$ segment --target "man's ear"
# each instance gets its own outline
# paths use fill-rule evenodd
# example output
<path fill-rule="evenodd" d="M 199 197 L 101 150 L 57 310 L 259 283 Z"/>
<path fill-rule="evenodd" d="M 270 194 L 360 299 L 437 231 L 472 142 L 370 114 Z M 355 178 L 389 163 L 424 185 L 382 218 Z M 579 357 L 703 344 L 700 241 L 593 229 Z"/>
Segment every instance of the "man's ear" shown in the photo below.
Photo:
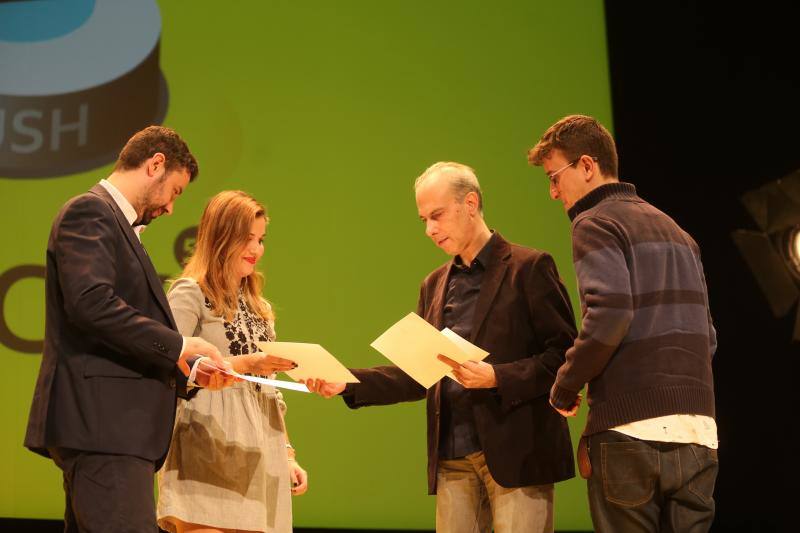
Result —
<path fill-rule="evenodd" d="M 464 202 L 468 206 L 470 214 L 476 214 L 480 212 L 478 194 L 474 191 L 469 191 L 465 196 Z"/>
<path fill-rule="evenodd" d="M 163 172 L 165 168 L 164 168 L 166 159 L 163 153 L 157 152 L 147 160 L 146 164 L 147 166 L 146 170 L 149 177 L 153 177 L 158 174 Z"/>
<path fill-rule="evenodd" d="M 578 163 L 578 167 L 584 171 L 585 181 L 588 182 L 593 178 L 599 176 L 599 168 L 595 159 L 587 155 L 582 155 Z"/>

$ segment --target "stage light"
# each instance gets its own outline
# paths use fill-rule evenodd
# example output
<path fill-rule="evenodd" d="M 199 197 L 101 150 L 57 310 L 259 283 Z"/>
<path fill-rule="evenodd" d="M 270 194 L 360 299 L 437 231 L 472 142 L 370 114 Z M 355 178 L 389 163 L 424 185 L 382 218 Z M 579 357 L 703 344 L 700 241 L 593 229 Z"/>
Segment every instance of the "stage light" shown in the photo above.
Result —
<path fill-rule="evenodd" d="M 734 241 L 764 294 L 774 316 L 779 317 L 786 316 L 800 298 L 800 169 L 788 175 L 742 195 L 741 200 L 761 231 L 737 229 L 731 234 Z M 800 307 L 796 312 L 793 340 L 800 341 Z"/>
<path fill-rule="evenodd" d="M 792 268 L 792 273 L 796 276 L 800 276 L 800 228 L 794 227 L 786 233 L 786 237 L 784 241 L 784 247 L 785 255 Z"/>

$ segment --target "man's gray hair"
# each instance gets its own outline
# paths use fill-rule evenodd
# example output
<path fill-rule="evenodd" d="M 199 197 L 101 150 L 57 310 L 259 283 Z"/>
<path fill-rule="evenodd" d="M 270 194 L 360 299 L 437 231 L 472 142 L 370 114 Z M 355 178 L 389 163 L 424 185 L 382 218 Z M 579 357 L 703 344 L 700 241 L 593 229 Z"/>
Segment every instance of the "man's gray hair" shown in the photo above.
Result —
<path fill-rule="evenodd" d="M 423 182 L 434 176 L 441 176 L 447 180 L 456 198 L 459 202 L 464 200 L 465 196 L 470 192 L 475 192 L 478 197 L 478 204 L 479 212 L 483 215 L 483 207 L 482 194 L 478 180 L 474 170 L 470 166 L 455 162 L 437 162 L 426 169 L 416 180 L 414 184 L 415 192 Z"/>

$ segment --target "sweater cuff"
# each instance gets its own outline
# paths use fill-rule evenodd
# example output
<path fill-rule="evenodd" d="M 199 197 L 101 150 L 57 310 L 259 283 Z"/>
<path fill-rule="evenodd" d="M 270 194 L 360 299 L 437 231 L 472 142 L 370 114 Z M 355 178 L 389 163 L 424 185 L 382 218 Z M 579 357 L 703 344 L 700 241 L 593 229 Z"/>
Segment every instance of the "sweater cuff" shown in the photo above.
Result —
<path fill-rule="evenodd" d="M 574 406 L 578 396 L 578 392 L 570 391 L 554 384 L 550 393 L 550 403 L 556 408 L 564 410 L 568 410 Z"/>

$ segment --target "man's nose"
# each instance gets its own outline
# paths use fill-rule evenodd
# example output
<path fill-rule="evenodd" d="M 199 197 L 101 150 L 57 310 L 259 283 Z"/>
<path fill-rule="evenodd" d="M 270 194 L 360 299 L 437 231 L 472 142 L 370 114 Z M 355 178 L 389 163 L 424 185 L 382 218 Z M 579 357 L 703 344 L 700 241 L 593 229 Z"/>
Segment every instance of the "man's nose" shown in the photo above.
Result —
<path fill-rule="evenodd" d="M 559 192 L 556 186 L 555 186 L 551 184 L 549 189 L 550 195 L 552 200 L 555 200 L 559 198 Z"/>
<path fill-rule="evenodd" d="M 426 234 L 428 237 L 432 237 L 436 232 L 436 225 L 434 221 L 427 221 L 426 224 Z"/>
<path fill-rule="evenodd" d="M 164 206 L 163 210 L 169 215 L 171 215 L 173 211 L 173 203 L 175 202 L 170 202 Z"/>

